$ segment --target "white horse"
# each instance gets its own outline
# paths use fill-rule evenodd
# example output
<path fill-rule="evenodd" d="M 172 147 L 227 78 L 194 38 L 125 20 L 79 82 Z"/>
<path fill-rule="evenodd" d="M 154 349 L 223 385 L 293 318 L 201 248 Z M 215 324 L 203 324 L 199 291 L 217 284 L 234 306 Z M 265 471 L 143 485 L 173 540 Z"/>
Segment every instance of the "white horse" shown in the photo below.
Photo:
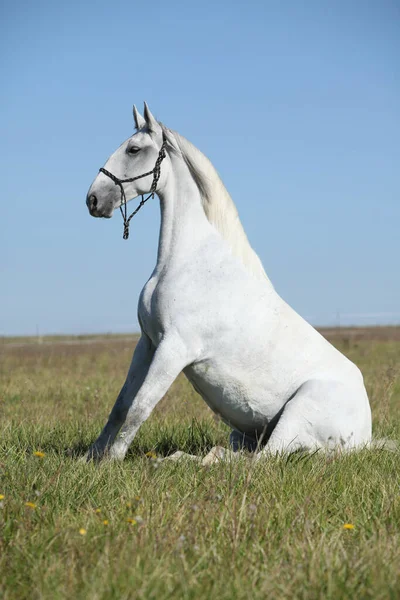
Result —
<path fill-rule="evenodd" d="M 161 225 L 156 266 L 140 295 L 138 309 L 141 337 L 136 347 L 126 380 L 102 432 L 88 453 L 88 458 L 100 458 L 105 454 L 117 459 L 123 459 L 136 433 L 182 370 L 212 410 L 232 428 L 231 444 L 235 450 L 243 446 L 258 450 L 258 457 L 271 453 L 286 453 L 301 449 L 354 449 L 369 445 L 371 438 L 371 411 L 362 376 L 358 368 L 336 349 L 281 299 L 267 277 L 260 260 L 249 244 L 234 204 L 211 162 L 185 138 L 156 121 L 145 103 L 144 118 L 134 109 L 136 133 L 125 141 L 112 155 L 89 189 L 87 203 L 91 216 L 111 218 L 115 208 L 138 195 L 156 191 L 160 201 Z"/>

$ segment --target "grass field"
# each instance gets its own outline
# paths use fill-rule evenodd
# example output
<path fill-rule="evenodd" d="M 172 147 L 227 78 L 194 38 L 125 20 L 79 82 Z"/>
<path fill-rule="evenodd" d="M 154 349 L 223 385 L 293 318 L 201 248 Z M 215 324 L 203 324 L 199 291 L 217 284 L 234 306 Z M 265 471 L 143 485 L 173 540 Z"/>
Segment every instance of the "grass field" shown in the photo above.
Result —
<path fill-rule="evenodd" d="M 183 377 L 179 378 L 141 430 L 123 464 L 85 464 L 78 461 L 103 425 L 126 375 L 135 340 L 132 336 L 38 340 L 0 340 L 0 395 L 1 425 L 0 448 L 0 598 L 5 599 L 124 599 L 209 598 L 216 599 L 259 598 L 334 599 L 347 598 L 400 598 L 400 454 L 383 451 L 365 451 L 334 459 L 319 455 L 269 460 L 254 466 L 248 458 L 207 468 L 191 463 L 161 463 L 156 459 L 180 450 L 204 455 L 214 444 L 227 445 L 228 429 L 216 419 Z M 323 333 L 362 369 L 373 408 L 374 434 L 400 440 L 400 328 L 361 330 L 328 330 Z"/>

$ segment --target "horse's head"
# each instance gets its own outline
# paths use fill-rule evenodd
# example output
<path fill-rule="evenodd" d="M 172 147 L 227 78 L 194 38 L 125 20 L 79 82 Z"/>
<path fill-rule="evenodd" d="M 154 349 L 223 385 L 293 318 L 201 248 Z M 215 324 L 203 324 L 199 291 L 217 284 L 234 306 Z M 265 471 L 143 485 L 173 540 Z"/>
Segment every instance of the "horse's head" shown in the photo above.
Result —
<path fill-rule="evenodd" d="M 145 102 L 144 109 L 144 119 L 138 112 L 134 105 L 133 110 L 134 119 L 137 132 L 122 143 L 120 147 L 113 153 L 95 179 L 89 189 L 86 201 L 90 214 L 95 217 L 111 217 L 115 208 L 120 207 L 125 195 L 127 201 L 135 197 L 155 191 L 154 186 L 156 166 L 160 166 L 161 161 L 164 157 L 163 152 L 163 133 L 160 125 L 153 116 Z M 161 169 L 155 182 L 160 188 L 165 178 Z"/>

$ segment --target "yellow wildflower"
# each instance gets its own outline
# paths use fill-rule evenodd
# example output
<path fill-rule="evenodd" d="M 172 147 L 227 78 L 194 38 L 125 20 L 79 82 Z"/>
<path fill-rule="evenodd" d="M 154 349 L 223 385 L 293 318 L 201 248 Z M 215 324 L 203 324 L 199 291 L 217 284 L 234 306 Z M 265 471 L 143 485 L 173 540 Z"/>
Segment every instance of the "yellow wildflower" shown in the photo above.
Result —
<path fill-rule="evenodd" d="M 149 458 L 156 459 L 157 457 L 156 453 L 154 451 L 150 451 L 146 453 L 145 456 Z"/>
<path fill-rule="evenodd" d="M 80 528 L 79 530 L 79 534 L 83 536 L 87 534 L 87 530 L 83 528 Z"/>
<path fill-rule="evenodd" d="M 132 503 L 131 502 L 127 502 L 126 505 L 127 508 L 131 508 L 132 507 Z"/>
<path fill-rule="evenodd" d="M 352 530 L 356 527 L 352 524 L 350 523 L 346 523 L 343 525 L 343 529 L 350 530 Z"/>
<path fill-rule="evenodd" d="M 6 497 L 2 494 L 0 494 L 0 501 L 4 499 Z"/>
<path fill-rule="evenodd" d="M 140 502 L 141 499 L 140 496 L 135 496 L 135 501 Z"/>
<path fill-rule="evenodd" d="M 101 509 L 100 508 L 96 508 L 95 511 L 96 515 L 97 514 L 101 513 Z"/>
<path fill-rule="evenodd" d="M 109 523 L 109 521 L 107 520 L 103 520 L 103 525 L 107 526 Z"/>
<path fill-rule="evenodd" d="M 30 508 L 32 509 L 35 509 L 36 508 L 36 504 L 32 502 L 27 502 L 26 501 L 25 506 Z"/>
<path fill-rule="evenodd" d="M 137 521 L 136 520 L 132 518 L 128 518 L 127 521 L 129 524 L 136 525 L 137 523 Z"/>
<path fill-rule="evenodd" d="M 45 453 L 41 451 L 35 451 L 34 450 L 33 455 L 37 457 L 42 458 L 45 456 Z"/>

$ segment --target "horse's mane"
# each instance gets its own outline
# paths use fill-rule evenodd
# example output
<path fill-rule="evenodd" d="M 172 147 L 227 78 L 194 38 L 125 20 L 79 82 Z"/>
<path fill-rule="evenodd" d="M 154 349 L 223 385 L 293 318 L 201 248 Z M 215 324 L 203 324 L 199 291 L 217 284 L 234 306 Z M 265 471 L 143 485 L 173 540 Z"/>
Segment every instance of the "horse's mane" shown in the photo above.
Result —
<path fill-rule="evenodd" d="M 239 218 L 238 212 L 234 203 L 213 165 L 210 160 L 191 143 L 177 132 L 170 130 L 160 123 L 166 139 L 172 149 L 178 148 L 199 190 L 202 201 L 204 211 L 208 220 L 217 230 L 230 247 L 232 251 L 241 261 L 249 272 L 260 278 L 268 278 L 258 256 L 251 246 L 248 240 Z"/>

